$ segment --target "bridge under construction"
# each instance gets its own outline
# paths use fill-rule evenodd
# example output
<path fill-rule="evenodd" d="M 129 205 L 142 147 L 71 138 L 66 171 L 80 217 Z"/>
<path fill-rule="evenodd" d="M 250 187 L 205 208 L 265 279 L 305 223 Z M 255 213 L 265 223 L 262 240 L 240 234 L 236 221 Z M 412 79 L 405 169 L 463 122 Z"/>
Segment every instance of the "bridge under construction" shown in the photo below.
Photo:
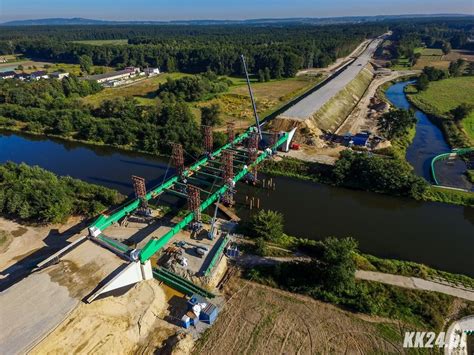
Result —
<path fill-rule="evenodd" d="M 188 226 L 195 230 L 202 226 L 201 213 L 213 205 L 232 205 L 237 183 L 241 180 L 253 182 L 257 181 L 258 167 L 264 160 L 272 157 L 279 149 L 288 150 L 294 131 L 286 132 L 261 132 L 261 126 L 253 126 L 236 137 L 231 123 L 227 128 L 228 137 L 228 143 L 215 151 L 211 151 L 212 141 L 204 126 L 204 144 L 206 151 L 205 156 L 186 168 L 184 165 L 183 148 L 177 144 L 173 145 L 171 161 L 177 173 L 153 189 L 147 190 L 145 186 L 145 181 L 139 177 L 132 177 L 135 190 L 135 198 L 109 215 L 101 215 L 89 228 L 89 238 L 128 260 L 135 271 L 130 273 L 125 270 L 124 274 L 135 275 L 127 280 L 118 278 L 104 288 L 103 292 L 131 283 L 142 280 L 153 278 L 153 273 L 150 258 L 165 247 L 175 235 Z M 148 218 L 151 214 L 148 202 L 155 201 L 165 194 L 169 194 L 187 201 L 187 212 L 185 216 L 162 236 L 158 238 L 152 237 L 143 248 L 137 249 L 130 248 L 114 239 L 112 235 L 108 235 L 107 228 L 132 216 Z M 212 235 L 213 223 L 209 233 Z"/>

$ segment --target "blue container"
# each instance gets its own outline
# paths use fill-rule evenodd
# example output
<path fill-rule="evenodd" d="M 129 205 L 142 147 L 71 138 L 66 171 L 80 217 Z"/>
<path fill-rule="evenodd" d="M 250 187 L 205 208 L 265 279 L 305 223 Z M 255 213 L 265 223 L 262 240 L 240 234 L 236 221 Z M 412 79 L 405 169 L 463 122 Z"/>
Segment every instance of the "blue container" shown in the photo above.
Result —
<path fill-rule="evenodd" d="M 181 324 L 183 328 L 188 329 L 190 327 L 191 323 L 191 318 L 186 315 L 184 315 L 181 320 Z"/>
<path fill-rule="evenodd" d="M 213 324 L 217 317 L 218 313 L 218 308 L 213 304 L 209 303 L 201 312 L 199 318 L 202 321 L 209 324 Z"/>
<path fill-rule="evenodd" d="M 206 303 L 207 305 L 208 301 L 206 299 L 196 294 L 193 294 L 191 298 L 189 299 L 188 304 L 188 310 L 191 310 L 193 306 L 199 303 Z"/>

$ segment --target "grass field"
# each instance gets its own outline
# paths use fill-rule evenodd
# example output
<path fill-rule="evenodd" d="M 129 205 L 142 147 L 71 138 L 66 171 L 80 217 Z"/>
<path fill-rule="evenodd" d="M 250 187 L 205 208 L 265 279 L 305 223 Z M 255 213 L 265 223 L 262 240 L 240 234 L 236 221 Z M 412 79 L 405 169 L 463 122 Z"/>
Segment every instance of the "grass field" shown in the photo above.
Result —
<path fill-rule="evenodd" d="M 423 111 L 427 113 L 444 119 L 448 119 L 448 112 L 463 103 L 474 105 L 474 78 L 470 76 L 461 77 L 451 78 L 434 82 L 430 82 L 428 89 L 422 92 L 408 94 L 409 99 L 419 108 Z M 472 144 L 474 144 L 474 113 L 470 113 L 472 114 L 461 123 L 466 136 L 468 136 Z"/>
<path fill-rule="evenodd" d="M 462 124 L 463 128 L 472 141 L 474 142 L 474 112 L 467 117 L 467 118 L 462 121 Z"/>
<path fill-rule="evenodd" d="M 89 40 L 73 41 L 73 43 L 76 43 L 85 44 L 97 46 L 110 45 L 127 45 L 129 40 L 125 39 L 115 39 L 113 40 Z"/>
<path fill-rule="evenodd" d="M 276 80 L 264 83 L 259 83 L 252 79 L 252 87 L 257 103 L 258 113 L 263 116 L 275 110 L 298 95 L 310 88 L 323 79 L 323 77 L 313 77 L 299 76 L 301 77 L 281 80 Z M 228 92 L 220 94 L 202 101 L 191 103 L 191 109 L 195 115 L 199 118 L 200 112 L 200 107 L 209 105 L 213 103 L 217 103 L 221 106 L 222 112 L 223 124 L 230 120 L 235 121 L 238 127 L 245 126 L 253 119 L 253 112 L 245 79 L 241 78 L 228 77 L 233 83 Z M 116 88 L 107 88 L 96 94 L 87 97 L 82 100 L 97 107 L 103 100 L 112 99 L 116 97 L 135 97 L 142 105 L 155 105 L 159 102 L 155 94 L 159 84 L 165 82 L 168 77 L 176 79 L 188 75 L 180 73 L 172 73 L 170 74 L 163 74 L 152 78 L 139 81 L 130 85 Z"/>
<path fill-rule="evenodd" d="M 0 65 L 0 67 L 8 67 L 12 66 L 12 70 L 21 71 L 26 73 L 30 73 L 39 70 L 45 70 L 50 73 L 60 70 L 60 69 L 74 75 L 79 76 L 81 72 L 79 64 L 59 63 L 43 62 L 23 59 L 15 62 L 4 63 Z M 99 66 L 92 66 L 92 73 L 98 69 L 103 69 L 106 73 L 114 70 L 115 69 L 111 67 Z M 23 69 L 18 69 L 21 64 Z"/>
<path fill-rule="evenodd" d="M 422 92 L 412 95 L 413 99 L 424 108 L 426 108 L 430 113 L 434 113 L 438 115 L 444 115 L 449 111 L 462 103 L 466 103 L 474 105 L 474 77 L 470 76 L 451 78 L 434 82 L 430 82 L 428 89 Z"/>
<path fill-rule="evenodd" d="M 252 88 L 255 98 L 259 115 L 263 117 L 269 114 L 318 83 L 324 78 L 319 77 L 300 76 L 295 78 L 276 80 L 264 83 L 252 82 Z M 213 103 L 219 103 L 222 109 L 224 123 L 231 120 L 243 125 L 253 120 L 253 112 L 247 86 L 245 80 L 240 78 L 231 78 L 235 86 L 232 86 L 228 92 L 206 101 L 199 102 L 194 105 L 198 107 L 209 105 Z"/>
<path fill-rule="evenodd" d="M 232 278 L 226 288 L 227 302 L 215 324 L 205 332 L 194 348 L 194 354 L 227 354 L 311 354 L 320 353 L 325 354 L 350 353 L 402 353 L 404 325 L 390 320 L 354 314 L 325 303 L 316 301 L 311 298 L 244 281 L 238 278 Z"/>
<path fill-rule="evenodd" d="M 157 100 L 155 93 L 160 83 L 164 83 L 167 79 L 169 77 L 176 79 L 185 75 L 186 74 L 174 73 L 164 74 L 138 81 L 132 84 L 115 88 L 107 88 L 96 94 L 88 96 L 83 99 L 84 102 L 97 106 L 104 100 L 111 99 L 118 97 L 135 97 L 142 105 L 157 105 Z"/>
<path fill-rule="evenodd" d="M 463 58 L 467 60 L 474 60 L 474 52 L 454 50 L 445 56 L 441 49 L 435 48 L 425 48 L 419 47 L 414 49 L 414 54 L 418 53 L 422 56 L 417 60 L 416 65 L 410 66 L 408 58 L 403 57 L 398 59 L 397 65 L 392 66 L 392 69 L 396 70 L 400 70 L 415 69 L 420 70 L 427 66 L 432 66 L 436 68 L 441 69 L 448 70 L 450 62 L 458 59 Z"/>

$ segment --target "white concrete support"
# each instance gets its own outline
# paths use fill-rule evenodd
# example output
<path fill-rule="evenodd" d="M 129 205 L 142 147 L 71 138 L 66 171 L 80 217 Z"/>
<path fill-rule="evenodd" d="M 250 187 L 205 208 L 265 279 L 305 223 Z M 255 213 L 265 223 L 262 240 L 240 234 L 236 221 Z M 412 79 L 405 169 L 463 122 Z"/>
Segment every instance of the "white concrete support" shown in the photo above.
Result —
<path fill-rule="evenodd" d="M 295 126 L 295 128 L 288 132 L 288 138 L 284 145 L 283 145 L 282 149 L 284 152 L 288 152 L 290 149 L 291 143 L 297 128 Z"/>
<path fill-rule="evenodd" d="M 153 274 L 150 260 L 147 260 L 144 264 L 140 264 L 142 276 L 143 281 L 144 280 L 148 280 L 153 278 Z"/>
<path fill-rule="evenodd" d="M 134 284 L 143 280 L 142 265 L 138 262 L 132 262 L 124 268 L 121 272 L 114 277 L 102 287 L 87 299 L 87 302 L 91 302 L 97 297 L 101 294 L 112 291 L 119 288 Z M 150 272 L 153 278 L 150 264 L 149 266 Z"/>

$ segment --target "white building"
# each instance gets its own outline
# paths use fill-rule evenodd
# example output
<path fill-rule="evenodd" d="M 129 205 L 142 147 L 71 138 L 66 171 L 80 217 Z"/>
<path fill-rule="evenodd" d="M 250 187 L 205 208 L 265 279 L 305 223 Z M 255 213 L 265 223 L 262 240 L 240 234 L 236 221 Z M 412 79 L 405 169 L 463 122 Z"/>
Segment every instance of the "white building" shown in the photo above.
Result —
<path fill-rule="evenodd" d="M 32 80 L 49 79 L 49 76 L 46 71 L 36 71 L 30 74 L 30 79 Z"/>
<path fill-rule="evenodd" d="M 160 74 L 160 72 L 159 68 L 145 68 L 144 71 L 147 76 L 154 76 Z"/>
<path fill-rule="evenodd" d="M 129 78 L 134 77 L 140 73 L 140 69 L 138 68 L 132 67 L 128 67 L 123 70 L 107 73 L 95 75 L 84 77 L 89 80 L 94 80 L 98 82 L 99 83 L 103 84 L 114 81 L 120 80 L 124 80 Z"/>
<path fill-rule="evenodd" d="M 56 79 L 61 80 L 67 77 L 69 77 L 69 73 L 65 72 L 54 72 L 50 74 L 51 77 Z"/>
<path fill-rule="evenodd" d="M 11 79 L 15 77 L 16 73 L 13 71 L 7 71 L 5 72 L 0 72 L 0 79 Z"/>

